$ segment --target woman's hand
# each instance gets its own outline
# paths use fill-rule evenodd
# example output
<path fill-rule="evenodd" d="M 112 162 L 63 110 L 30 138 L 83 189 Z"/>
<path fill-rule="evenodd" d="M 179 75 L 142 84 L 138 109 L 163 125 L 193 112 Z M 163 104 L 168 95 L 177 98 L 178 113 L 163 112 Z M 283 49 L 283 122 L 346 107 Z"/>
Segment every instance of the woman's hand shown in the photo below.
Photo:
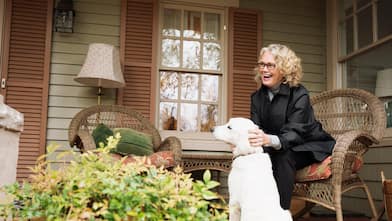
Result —
<path fill-rule="evenodd" d="M 248 131 L 248 137 L 250 145 L 254 147 L 258 147 L 263 146 L 270 143 L 270 140 L 268 135 L 264 133 L 261 129 L 253 129 Z"/>

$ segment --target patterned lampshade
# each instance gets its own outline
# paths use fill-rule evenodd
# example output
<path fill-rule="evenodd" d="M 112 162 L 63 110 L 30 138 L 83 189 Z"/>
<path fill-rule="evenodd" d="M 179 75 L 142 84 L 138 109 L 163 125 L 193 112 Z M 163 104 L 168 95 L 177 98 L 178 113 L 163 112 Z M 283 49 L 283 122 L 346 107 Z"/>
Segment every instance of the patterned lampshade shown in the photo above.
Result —
<path fill-rule="evenodd" d="M 93 43 L 89 45 L 88 52 L 84 63 L 79 74 L 74 80 L 78 82 L 86 85 L 99 87 L 106 88 L 120 88 L 125 86 L 125 83 L 121 69 L 119 53 L 118 49 L 112 45 L 108 44 L 98 43 Z"/>
<path fill-rule="evenodd" d="M 378 72 L 377 75 L 376 87 L 375 92 L 376 96 L 381 97 L 387 97 L 392 96 L 392 68 L 388 68 L 390 69 L 384 69 Z"/>

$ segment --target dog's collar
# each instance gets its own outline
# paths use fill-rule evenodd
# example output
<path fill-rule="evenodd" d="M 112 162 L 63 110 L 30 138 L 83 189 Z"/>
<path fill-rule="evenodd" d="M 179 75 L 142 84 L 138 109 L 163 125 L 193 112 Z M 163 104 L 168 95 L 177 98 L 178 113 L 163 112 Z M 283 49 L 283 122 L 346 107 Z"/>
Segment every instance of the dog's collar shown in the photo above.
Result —
<path fill-rule="evenodd" d="M 246 154 L 240 154 L 233 156 L 232 160 L 234 161 L 236 158 L 243 156 L 252 155 L 250 154 L 264 153 L 264 151 L 263 147 L 259 147 L 261 148 L 256 147 L 255 150 L 255 152 Z"/>

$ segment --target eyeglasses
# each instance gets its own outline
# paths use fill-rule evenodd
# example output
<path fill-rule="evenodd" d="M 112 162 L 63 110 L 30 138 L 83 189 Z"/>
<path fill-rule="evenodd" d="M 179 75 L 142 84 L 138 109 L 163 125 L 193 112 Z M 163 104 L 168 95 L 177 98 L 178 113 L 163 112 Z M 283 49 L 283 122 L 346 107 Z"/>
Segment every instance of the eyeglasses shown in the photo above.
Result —
<path fill-rule="evenodd" d="M 257 63 L 258 67 L 264 69 L 266 66 L 268 70 L 273 70 L 276 66 L 276 64 L 270 63 L 266 63 L 261 62 Z"/>

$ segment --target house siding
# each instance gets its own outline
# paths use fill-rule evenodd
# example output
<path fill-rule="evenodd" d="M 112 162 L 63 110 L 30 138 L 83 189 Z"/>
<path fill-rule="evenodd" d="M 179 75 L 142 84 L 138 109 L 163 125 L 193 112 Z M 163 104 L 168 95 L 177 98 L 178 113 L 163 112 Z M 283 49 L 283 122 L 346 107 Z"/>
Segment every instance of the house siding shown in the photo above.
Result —
<path fill-rule="evenodd" d="M 325 0 L 309 1 L 301 1 L 279 0 L 275 1 L 263 0 L 240 0 L 240 8 L 260 9 L 263 13 L 263 21 L 262 30 L 263 46 L 273 43 L 277 43 L 286 45 L 296 52 L 296 53 L 302 60 L 304 75 L 302 83 L 309 89 L 312 94 L 316 94 L 322 91 L 326 90 L 326 83 L 327 79 L 326 74 L 326 23 Z"/>
<path fill-rule="evenodd" d="M 53 32 L 51 57 L 50 80 L 49 91 L 47 135 L 47 145 L 54 143 L 60 146 L 56 153 L 70 149 L 68 141 L 68 127 L 71 120 L 77 112 L 86 107 L 97 104 L 97 88 L 87 86 L 77 83 L 74 79 L 78 74 L 84 61 L 90 43 L 105 43 L 114 45 L 119 48 L 120 40 L 120 17 L 121 5 L 120 0 L 74 0 L 75 19 L 74 28 L 74 33 L 63 33 Z M 103 89 L 104 94 L 102 100 L 102 104 L 114 104 L 116 101 L 116 89 Z M 49 157 L 50 160 L 54 160 L 57 153 Z"/>

